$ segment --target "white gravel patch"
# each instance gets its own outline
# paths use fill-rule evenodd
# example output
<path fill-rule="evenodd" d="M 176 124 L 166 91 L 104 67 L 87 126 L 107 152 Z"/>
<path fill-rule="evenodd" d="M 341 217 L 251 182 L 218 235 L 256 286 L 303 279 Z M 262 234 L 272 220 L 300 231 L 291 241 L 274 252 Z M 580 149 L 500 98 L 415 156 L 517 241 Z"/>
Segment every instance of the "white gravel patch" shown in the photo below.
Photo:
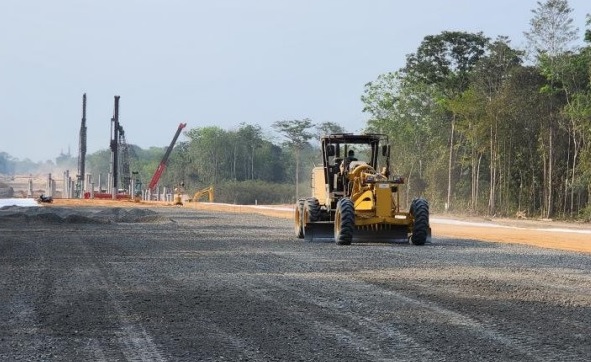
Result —
<path fill-rule="evenodd" d="M 10 206 L 31 207 L 38 207 L 39 205 L 37 201 L 35 199 L 31 198 L 7 198 L 5 199 L 0 199 L 0 208 L 6 206 Z"/>
<path fill-rule="evenodd" d="M 531 230 L 547 232 L 557 232 L 570 233 L 587 234 L 591 234 L 591 229 L 584 229 L 552 228 L 527 228 L 515 226 L 497 224 L 495 223 L 487 223 L 464 221 L 456 220 L 440 218 L 430 218 L 431 223 L 462 226 L 473 226 L 478 227 L 499 228 L 512 229 L 527 230 Z"/>

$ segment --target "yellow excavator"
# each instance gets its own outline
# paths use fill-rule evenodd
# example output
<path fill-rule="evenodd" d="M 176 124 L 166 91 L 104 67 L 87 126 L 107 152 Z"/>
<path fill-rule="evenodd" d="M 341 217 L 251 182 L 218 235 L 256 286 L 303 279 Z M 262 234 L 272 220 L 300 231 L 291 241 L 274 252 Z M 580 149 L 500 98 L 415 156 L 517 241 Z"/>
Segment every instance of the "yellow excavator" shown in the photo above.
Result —
<path fill-rule="evenodd" d="M 200 190 L 195 193 L 192 199 L 187 201 L 195 202 L 199 202 L 199 199 L 206 195 L 208 196 L 208 202 L 214 202 L 214 190 L 213 186 L 211 186 Z"/>
<path fill-rule="evenodd" d="M 379 134 L 332 134 L 321 138 L 323 165 L 312 170 L 312 197 L 299 199 L 295 206 L 294 219 L 295 233 L 297 237 L 310 241 L 328 239 L 340 245 L 350 245 L 352 241 L 387 242 L 409 241 L 416 245 L 423 245 L 431 239 L 431 229 L 429 223 L 429 207 L 425 198 L 415 198 L 407 211 L 402 209 L 400 203 L 399 188 L 404 182 L 403 177 L 391 177 L 390 172 L 390 147 L 387 136 Z"/>

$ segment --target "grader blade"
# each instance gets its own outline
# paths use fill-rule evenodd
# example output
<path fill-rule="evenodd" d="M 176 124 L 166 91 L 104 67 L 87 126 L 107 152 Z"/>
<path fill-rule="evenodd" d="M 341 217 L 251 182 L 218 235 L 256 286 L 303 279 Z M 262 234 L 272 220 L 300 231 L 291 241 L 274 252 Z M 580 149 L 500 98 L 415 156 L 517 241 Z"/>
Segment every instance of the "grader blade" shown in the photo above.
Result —
<path fill-rule="evenodd" d="M 353 235 L 353 242 L 358 243 L 409 243 L 408 235 L 408 231 L 407 227 L 392 227 L 373 228 L 361 227 L 356 228 Z"/>
<path fill-rule="evenodd" d="M 329 221 L 318 221 L 320 222 L 307 223 L 304 228 L 304 237 L 305 241 L 310 242 L 334 242 L 334 223 Z"/>

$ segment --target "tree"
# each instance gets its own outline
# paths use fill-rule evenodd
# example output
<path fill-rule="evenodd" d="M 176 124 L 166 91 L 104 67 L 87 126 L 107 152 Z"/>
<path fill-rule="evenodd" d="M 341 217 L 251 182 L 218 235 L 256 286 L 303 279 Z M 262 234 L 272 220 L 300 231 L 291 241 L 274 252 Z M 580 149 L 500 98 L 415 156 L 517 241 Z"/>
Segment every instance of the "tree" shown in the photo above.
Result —
<path fill-rule="evenodd" d="M 501 143 L 505 142 L 507 138 L 511 136 L 510 131 L 503 137 L 499 135 L 504 130 L 506 123 L 501 115 L 503 104 L 499 98 L 500 91 L 510 78 L 513 70 L 521 65 L 523 52 L 512 49 L 509 44 L 510 40 L 506 37 L 499 37 L 487 47 L 487 54 L 478 61 L 471 75 L 471 89 L 475 91 L 480 101 L 480 107 L 484 112 L 481 121 L 482 131 L 488 126 L 488 136 L 484 131 L 481 135 L 481 141 L 485 142 L 488 138 L 489 176 L 488 212 L 491 216 L 496 214 L 497 198 L 497 191 L 501 186 L 498 181 L 503 177 L 501 173 L 502 154 L 500 151 Z M 476 195 L 478 193 L 480 178 L 477 174 L 475 180 L 473 174 L 472 187 L 476 187 Z M 486 148 L 485 143 L 481 143 L 482 151 Z M 479 164 L 481 154 L 479 154 Z M 472 197 L 477 196 L 473 193 Z M 472 201 L 477 202 L 477 199 Z"/>
<path fill-rule="evenodd" d="M 288 139 L 287 143 L 294 151 L 296 164 L 295 171 L 295 182 L 296 186 L 295 193 L 296 201 L 299 197 L 299 181 L 300 159 L 300 153 L 303 148 L 314 135 L 308 130 L 314 126 L 311 120 L 306 118 L 302 120 L 287 120 L 277 121 L 273 123 L 272 127 Z"/>
<path fill-rule="evenodd" d="M 569 5 L 567 0 L 547 0 L 543 3 L 540 1 L 537 2 L 537 8 L 532 10 L 533 17 L 530 20 L 530 31 L 524 33 L 527 40 L 530 50 L 536 58 L 544 55 L 552 58 L 567 52 L 573 50 L 571 44 L 576 40 L 578 29 L 573 26 L 573 20 L 571 16 L 573 10 Z"/>
<path fill-rule="evenodd" d="M 486 134 L 485 109 L 484 105 L 486 101 L 482 98 L 482 94 L 477 93 L 472 87 L 464 92 L 458 97 L 448 102 L 448 109 L 454 113 L 457 117 L 458 125 L 457 131 L 464 136 L 467 149 L 465 167 L 467 167 L 471 175 L 470 190 L 471 188 L 469 207 L 472 212 L 477 211 L 478 204 L 480 165 L 483 155 L 486 149 L 485 140 Z"/>
<path fill-rule="evenodd" d="M 484 54 L 489 41 L 482 33 L 453 32 L 445 31 L 438 35 L 425 36 L 416 53 L 408 55 L 405 67 L 402 72 L 415 77 L 426 84 L 435 84 L 439 85 L 448 99 L 452 99 L 468 88 L 469 82 L 469 74 Z"/>
<path fill-rule="evenodd" d="M 219 127 L 214 126 L 195 128 L 185 132 L 190 140 L 189 148 L 191 163 L 193 168 L 192 172 L 198 183 L 205 185 L 214 185 L 218 182 L 226 178 L 230 178 L 231 172 L 231 155 L 228 145 L 231 144 L 227 132 Z"/>
<path fill-rule="evenodd" d="M 529 45 L 549 82 L 549 84 L 541 89 L 548 92 L 555 92 L 556 82 L 559 78 L 558 72 L 560 56 L 573 49 L 572 44 L 579 29 L 573 27 L 572 10 L 569 6 L 567 0 L 546 0 L 544 3 L 537 1 L 538 8 L 532 10 L 533 16 L 530 22 L 530 31 L 524 33 Z M 545 217 L 551 217 L 553 213 L 554 183 L 555 149 L 556 126 L 558 122 L 558 116 L 554 112 L 554 116 L 549 118 L 545 131 L 547 139 L 540 142 L 547 157 L 544 164 L 545 204 L 544 211 Z M 550 112 L 555 110 L 554 104 L 549 104 Z"/>
<path fill-rule="evenodd" d="M 587 42 L 591 42 L 591 29 L 586 29 L 585 34 L 584 40 Z M 586 20 L 586 24 L 587 26 L 591 26 L 591 14 L 587 14 Z"/>
<path fill-rule="evenodd" d="M 437 102 L 446 108 L 450 101 L 460 96 L 469 87 L 469 74 L 485 52 L 489 39 L 481 33 L 451 32 L 445 31 L 438 35 L 425 37 L 416 53 L 408 55 L 406 65 L 403 69 L 406 78 L 413 78 L 419 82 L 437 85 L 443 97 Z M 452 171 L 453 173 L 455 140 L 454 139 L 456 115 L 451 111 L 448 117 L 449 123 L 449 146 L 448 169 L 447 208 L 451 207 L 451 198 L 453 190 Z"/>
<path fill-rule="evenodd" d="M 238 140 L 243 146 L 245 148 L 250 159 L 248 173 L 247 171 L 246 179 L 251 179 L 252 181 L 255 177 L 255 171 L 254 167 L 255 163 L 255 153 L 256 149 L 261 147 L 263 142 L 262 135 L 262 131 L 260 125 L 248 125 L 242 122 L 237 132 Z"/>
<path fill-rule="evenodd" d="M 336 123 L 327 121 L 328 122 L 323 122 L 315 126 L 319 138 L 326 135 L 333 134 L 345 133 L 345 128 L 340 125 Z"/>
<path fill-rule="evenodd" d="M 392 172 L 405 177 L 406 197 L 407 205 L 413 197 L 423 195 L 430 183 L 432 205 L 436 205 L 437 186 L 440 185 L 437 165 L 445 161 L 440 159 L 441 153 L 440 145 L 446 143 L 446 138 L 441 130 L 442 108 L 437 102 L 441 95 L 436 86 L 423 83 L 412 77 L 407 77 L 401 72 L 381 74 L 376 80 L 367 83 L 361 99 L 364 104 L 363 110 L 371 115 L 371 119 L 367 123 L 367 131 L 377 133 L 387 134 L 392 145 L 393 161 Z"/>

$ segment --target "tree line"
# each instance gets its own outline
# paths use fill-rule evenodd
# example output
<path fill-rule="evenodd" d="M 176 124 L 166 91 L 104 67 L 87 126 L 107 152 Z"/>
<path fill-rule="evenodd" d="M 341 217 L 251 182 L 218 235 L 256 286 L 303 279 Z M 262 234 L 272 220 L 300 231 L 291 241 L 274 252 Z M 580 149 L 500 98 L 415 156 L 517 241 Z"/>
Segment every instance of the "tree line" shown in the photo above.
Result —
<path fill-rule="evenodd" d="M 390 135 L 396 151 L 393 168 L 406 177 L 412 194 L 425 194 L 434 209 L 502 216 L 522 215 L 569 218 L 582 216 L 588 219 L 591 212 L 589 201 L 591 183 L 591 30 L 586 30 L 584 47 L 574 47 L 578 33 L 572 19 L 572 11 L 566 0 L 547 0 L 533 10 L 529 31 L 525 33 L 529 47 L 528 52 L 513 48 L 508 37 L 489 38 L 480 33 L 454 32 L 448 31 L 425 37 L 415 52 L 407 56 L 405 66 L 397 71 L 380 75 L 377 79 L 366 84 L 363 96 L 364 110 L 372 116 L 367 125 L 368 130 Z M 587 26 L 591 25 L 591 18 L 588 14 Z"/>
<path fill-rule="evenodd" d="M 272 127 L 285 138 L 282 142 L 274 136 L 265 134 L 260 126 L 243 123 L 236 129 L 223 129 L 218 126 L 195 127 L 184 132 L 184 140 L 176 144 L 167 163 L 166 169 L 158 184 L 171 190 L 181 185 L 190 196 L 196 191 L 211 186 L 215 188 L 216 201 L 243 204 L 264 203 L 294 203 L 298 196 L 309 196 L 310 172 L 312 167 L 321 163 L 321 158 L 316 140 L 323 134 L 344 132 L 343 128 L 332 122 L 316 124 L 311 119 L 285 120 L 275 122 Z M 145 188 L 152 177 L 167 148 L 153 147 L 146 150 L 131 144 L 129 150 L 130 171 L 136 171 Z M 87 170 L 95 175 L 101 174 L 106 176 L 110 168 L 110 150 L 103 150 L 87 156 Z"/>

